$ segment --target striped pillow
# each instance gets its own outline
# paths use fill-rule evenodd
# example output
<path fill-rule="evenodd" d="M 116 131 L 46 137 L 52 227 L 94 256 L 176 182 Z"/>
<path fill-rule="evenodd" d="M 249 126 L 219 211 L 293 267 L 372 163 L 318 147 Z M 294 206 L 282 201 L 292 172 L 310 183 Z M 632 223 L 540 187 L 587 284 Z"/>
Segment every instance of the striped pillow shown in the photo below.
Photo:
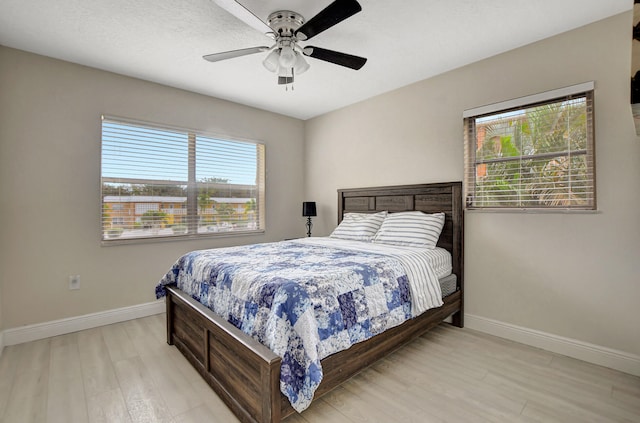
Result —
<path fill-rule="evenodd" d="M 375 213 L 376 214 L 356 213 L 345 213 L 344 217 L 342 221 L 329 237 L 340 239 L 364 241 L 371 242 L 387 215 L 386 211 Z"/>
<path fill-rule="evenodd" d="M 417 210 L 416 212 L 404 212 L 389 214 L 382 224 L 375 237 L 373 242 L 378 243 L 407 246 L 414 246 L 431 248 L 435 248 L 441 232 L 444 226 L 445 214 L 441 212 L 432 214 L 426 214 Z"/>

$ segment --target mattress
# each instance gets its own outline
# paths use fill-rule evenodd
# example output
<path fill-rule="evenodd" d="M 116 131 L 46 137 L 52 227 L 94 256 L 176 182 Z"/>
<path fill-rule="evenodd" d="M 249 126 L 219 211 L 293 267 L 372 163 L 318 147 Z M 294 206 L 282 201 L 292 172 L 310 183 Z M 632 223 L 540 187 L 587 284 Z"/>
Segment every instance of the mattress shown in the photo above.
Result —
<path fill-rule="evenodd" d="M 455 274 L 450 274 L 446 276 L 439 279 L 439 283 L 441 288 L 442 298 L 454 293 L 457 289 L 457 278 Z"/>
<path fill-rule="evenodd" d="M 434 271 L 435 275 L 440 279 L 452 274 L 452 257 L 450 252 L 443 248 L 437 247 L 435 248 L 426 250 L 426 253 L 428 256 L 429 263 Z"/>

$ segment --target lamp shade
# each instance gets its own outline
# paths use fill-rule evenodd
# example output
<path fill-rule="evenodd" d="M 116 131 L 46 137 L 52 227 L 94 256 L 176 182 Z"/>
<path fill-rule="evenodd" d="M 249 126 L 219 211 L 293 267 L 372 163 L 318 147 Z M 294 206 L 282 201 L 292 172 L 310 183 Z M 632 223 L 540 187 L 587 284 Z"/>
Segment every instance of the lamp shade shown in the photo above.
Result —
<path fill-rule="evenodd" d="M 279 66 L 286 68 L 291 68 L 295 65 L 297 53 L 293 49 L 292 47 L 287 45 L 281 48 L 279 58 Z"/>
<path fill-rule="evenodd" d="M 305 60 L 302 56 L 302 54 L 297 54 L 296 61 L 294 66 L 294 70 L 296 75 L 299 75 L 307 71 L 310 67 L 310 66 Z"/>
<path fill-rule="evenodd" d="M 265 59 L 264 58 L 263 64 L 265 68 L 272 72 L 276 72 L 278 70 L 279 64 L 279 51 L 278 49 L 274 49 L 269 53 Z"/>
<path fill-rule="evenodd" d="M 303 202 L 302 216 L 309 217 L 313 216 L 317 216 L 316 211 L 316 203 L 314 202 Z"/>

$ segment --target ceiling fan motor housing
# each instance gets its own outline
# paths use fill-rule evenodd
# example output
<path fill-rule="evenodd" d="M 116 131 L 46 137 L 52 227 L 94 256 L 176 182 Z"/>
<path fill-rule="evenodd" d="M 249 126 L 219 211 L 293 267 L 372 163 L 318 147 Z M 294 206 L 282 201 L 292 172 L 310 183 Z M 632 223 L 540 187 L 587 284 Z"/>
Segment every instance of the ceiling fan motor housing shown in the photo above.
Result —
<path fill-rule="evenodd" d="M 268 25 L 274 32 L 277 37 L 283 36 L 286 37 L 293 37 L 296 30 L 300 28 L 304 23 L 304 18 L 298 13 L 290 11 L 278 11 L 270 14 L 267 20 Z"/>

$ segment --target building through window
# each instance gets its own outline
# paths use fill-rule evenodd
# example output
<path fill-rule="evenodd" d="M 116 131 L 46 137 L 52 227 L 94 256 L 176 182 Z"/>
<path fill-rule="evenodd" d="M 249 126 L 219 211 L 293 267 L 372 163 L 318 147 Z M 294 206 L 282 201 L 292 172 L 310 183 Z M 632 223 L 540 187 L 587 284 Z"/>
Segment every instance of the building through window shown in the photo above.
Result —
<path fill-rule="evenodd" d="M 102 146 L 101 183 L 103 241 L 107 243 L 118 240 L 146 239 L 153 238 L 214 236 L 221 233 L 228 235 L 265 230 L 264 208 L 265 148 L 262 143 L 221 139 L 192 131 L 169 128 L 118 119 L 102 118 Z"/>

